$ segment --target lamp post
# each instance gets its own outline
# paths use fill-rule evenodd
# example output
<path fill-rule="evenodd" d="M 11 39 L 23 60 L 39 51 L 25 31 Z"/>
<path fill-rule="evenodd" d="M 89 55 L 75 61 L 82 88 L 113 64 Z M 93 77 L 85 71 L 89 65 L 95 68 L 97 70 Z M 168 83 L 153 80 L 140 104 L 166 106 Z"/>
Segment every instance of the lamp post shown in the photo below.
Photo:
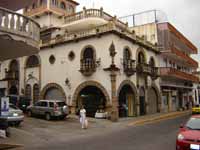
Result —
<path fill-rule="evenodd" d="M 117 122 L 119 117 L 118 106 L 118 102 L 116 94 L 116 75 L 117 77 L 116 71 L 117 73 L 120 69 L 117 67 L 116 66 L 114 60 L 115 55 L 117 54 L 115 50 L 115 46 L 113 42 L 112 43 L 110 46 L 109 50 L 112 61 L 111 60 L 111 65 L 107 68 L 103 69 L 106 71 L 109 71 L 110 72 L 111 82 L 111 96 L 112 102 L 111 117 L 111 121 L 116 122 Z"/>

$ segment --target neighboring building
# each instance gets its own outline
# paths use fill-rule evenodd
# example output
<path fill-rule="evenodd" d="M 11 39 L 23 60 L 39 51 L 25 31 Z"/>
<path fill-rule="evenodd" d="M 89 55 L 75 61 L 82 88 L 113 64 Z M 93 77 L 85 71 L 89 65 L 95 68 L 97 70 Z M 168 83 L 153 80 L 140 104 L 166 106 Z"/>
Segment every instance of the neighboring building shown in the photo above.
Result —
<path fill-rule="evenodd" d="M 146 39 L 150 41 L 158 46 L 161 53 L 159 61 L 160 73 L 160 85 L 162 93 L 162 109 L 165 111 L 175 111 L 186 106 L 187 103 L 194 104 L 197 99 L 197 93 L 195 99 L 196 84 L 199 84 L 199 78 L 194 74 L 198 67 L 198 62 L 191 58 L 190 54 L 197 54 L 198 51 L 196 47 L 180 32 L 171 24 L 168 22 L 157 22 L 160 20 L 156 19 L 154 21 L 136 26 L 132 27 L 137 35 L 142 36 Z"/>
<path fill-rule="evenodd" d="M 13 0 L 1 0 L 0 3 L 0 50 L 1 48 L 0 55 L 0 61 L 3 61 L 7 59 L 10 59 L 27 55 L 35 54 L 40 51 L 39 50 L 39 43 L 40 37 L 39 39 L 40 28 L 38 23 L 37 23 L 33 20 L 23 15 L 19 14 L 15 12 L 14 11 L 18 10 L 24 7 L 24 3 L 30 5 L 35 0 L 18 0 L 17 3 L 13 3 Z M 18 72 L 20 67 L 15 60 L 10 64 L 9 68 L 4 66 L 4 63 L 0 64 L 1 79 L 0 84 L 0 96 L 5 95 L 6 89 L 8 88 L 13 90 L 18 91 L 19 87 L 19 72 Z"/>
<path fill-rule="evenodd" d="M 81 12 L 75 13 L 77 2 L 70 0 L 47 0 L 42 2 L 38 1 L 31 6 L 24 9 L 24 14 L 31 17 L 43 27 L 41 31 L 41 50 L 38 55 L 34 55 L 6 61 L 2 62 L 2 68 L 16 68 L 16 63 L 19 67 L 19 74 L 18 78 L 20 87 L 19 94 L 24 94 L 32 98 L 34 103 L 39 99 L 64 99 L 70 107 L 73 114 L 83 103 L 87 111 L 87 115 L 94 117 L 96 112 L 107 112 L 111 115 L 111 119 L 115 120 L 119 117 L 136 116 L 156 113 L 161 111 L 161 98 L 159 85 L 158 70 L 159 61 L 157 57 L 159 53 L 155 46 L 143 39 L 136 36 L 129 28 L 126 24 L 106 13 L 102 9 L 88 9 L 84 8 Z M 12 94 L 13 90 L 8 86 L 8 94 Z M 3 78 L 5 77 L 2 71 Z"/>

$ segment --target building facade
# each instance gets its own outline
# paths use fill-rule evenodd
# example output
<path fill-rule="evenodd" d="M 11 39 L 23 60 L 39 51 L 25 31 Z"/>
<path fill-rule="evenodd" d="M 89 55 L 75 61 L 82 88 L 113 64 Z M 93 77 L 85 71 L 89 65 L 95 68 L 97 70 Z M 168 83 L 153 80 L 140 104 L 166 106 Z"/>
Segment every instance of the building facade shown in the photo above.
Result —
<path fill-rule="evenodd" d="M 148 23 L 139 25 L 132 28 L 139 36 L 142 36 L 153 43 L 157 44 L 161 54 L 159 55 L 160 85 L 162 96 L 162 107 L 165 112 L 174 111 L 182 109 L 185 109 L 187 105 L 192 105 L 199 101 L 197 90 L 197 86 L 199 83 L 199 77 L 195 73 L 198 67 L 198 62 L 191 58 L 191 54 L 197 54 L 198 51 L 196 47 L 179 31 L 171 24 L 168 22 L 155 22 Z"/>
<path fill-rule="evenodd" d="M 129 28 L 127 24 L 108 14 L 101 9 L 88 9 L 84 8 L 81 12 L 75 13 L 77 3 L 71 0 L 48 0 L 44 1 L 39 1 L 24 9 L 24 14 L 31 17 L 43 27 L 41 31 L 41 50 L 38 54 L 5 61 L 2 64 L 1 69 L 12 68 L 13 63 L 17 64 L 19 75 L 19 94 L 23 94 L 31 98 L 35 102 L 40 99 L 64 99 L 74 114 L 81 105 L 85 106 L 88 116 L 94 117 L 98 113 L 102 113 L 107 112 L 113 121 L 120 117 L 136 116 L 161 112 L 161 98 L 159 82 L 159 70 L 158 72 L 159 61 L 158 57 L 159 52 L 155 45 L 142 38 L 140 38 Z M 12 89 L 8 87 L 7 94 L 17 94 Z M 2 76 L 5 77 L 5 73 L 1 72 Z"/>

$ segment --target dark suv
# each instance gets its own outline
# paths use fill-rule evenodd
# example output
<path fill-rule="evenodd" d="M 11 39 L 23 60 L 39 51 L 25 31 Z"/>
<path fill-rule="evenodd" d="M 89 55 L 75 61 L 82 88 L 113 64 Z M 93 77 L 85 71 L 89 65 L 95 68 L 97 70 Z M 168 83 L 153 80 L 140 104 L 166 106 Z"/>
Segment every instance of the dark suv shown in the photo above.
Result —
<path fill-rule="evenodd" d="M 47 120 L 49 120 L 54 117 L 55 117 L 63 119 L 69 114 L 69 110 L 68 107 L 64 101 L 60 100 L 39 100 L 39 101 L 34 104 L 35 105 L 28 106 L 27 111 L 28 111 L 28 115 L 31 116 L 36 115 L 45 116 L 46 121 Z"/>
<path fill-rule="evenodd" d="M 31 103 L 31 99 L 27 97 L 23 96 L 15 95 L 9 95 L 6 97 L 9 97 L 9 103 L 13 104 L 23 111 L 24 112 L 26 112 L 27 108 Z"/>

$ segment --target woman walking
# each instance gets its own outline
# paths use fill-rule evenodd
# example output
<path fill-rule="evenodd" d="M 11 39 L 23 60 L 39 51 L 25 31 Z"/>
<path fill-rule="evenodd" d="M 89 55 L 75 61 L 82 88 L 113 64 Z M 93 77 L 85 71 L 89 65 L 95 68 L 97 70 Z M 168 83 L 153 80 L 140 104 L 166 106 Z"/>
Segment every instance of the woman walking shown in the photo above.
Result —
<path fill-rule="evenodd" d="M 86 109 L 85 111 L 84 106 L 82 106 L 80 110 L 80 121 L 82 128 L 82 129 L 86 129 L 88 125 L 88 122 L 86 118 Z"/>

